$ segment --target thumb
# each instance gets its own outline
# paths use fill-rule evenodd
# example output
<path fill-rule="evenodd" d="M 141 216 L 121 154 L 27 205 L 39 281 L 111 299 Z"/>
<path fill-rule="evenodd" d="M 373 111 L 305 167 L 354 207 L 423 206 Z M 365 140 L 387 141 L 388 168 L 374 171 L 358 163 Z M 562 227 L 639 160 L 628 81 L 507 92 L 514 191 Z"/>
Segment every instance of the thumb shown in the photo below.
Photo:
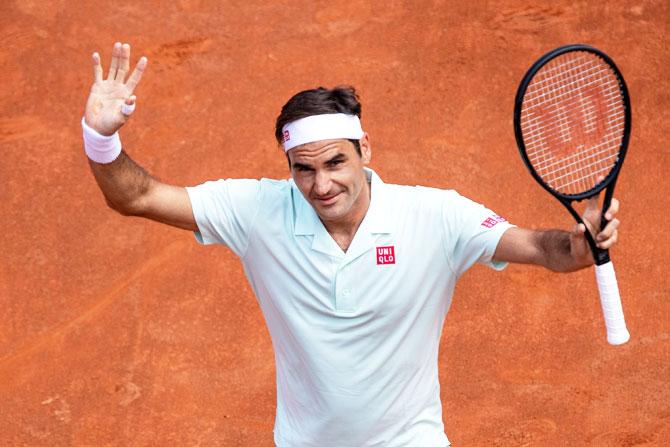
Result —
<path fill-rule="evenodd" d="M 584 211 L 583 215 L 583 219 L 588 226 L 591 231 L 600 225 L 601 210 L 599 202 L 600 202 L 600 193 L 588 198 Z M 597 184 L 599 184 L 606 178 L 600 174 L 597 179 Z"/>
<path fill-rule="evenodd" d="M 594 234 L 598 231 L 597 230 L 600 225 L 601 214 L 599 202 L 599 195 L 596 195 L 588 199 L 582 217 L 583 222 L 591 233 Z"/>
<path fill-rule="evenodd" d="M 586 228 L 584 224 L 580 223 L 574 226 L 572 231 L 570 234 L 570 238 L 572 242 L 576 242 L 578 240 L 582 238 L 586 230 Z"/>
<path fill-rule="evenodd" d="M 591 251 L 585 236 L 587 229 L 585 225 L 580 223 L 575 225 L 572 232 L 570 232 L 570 251 L 573 257 L 585 265 L 588 265 L 593 262 Z"/>
<path fill-rule="evenodd" d="M 586 206 L 584 214 L 590 214 L 595 212 L 595 213 L 599 212 L 599 194 L 597 194 L 587 200 Z"/>

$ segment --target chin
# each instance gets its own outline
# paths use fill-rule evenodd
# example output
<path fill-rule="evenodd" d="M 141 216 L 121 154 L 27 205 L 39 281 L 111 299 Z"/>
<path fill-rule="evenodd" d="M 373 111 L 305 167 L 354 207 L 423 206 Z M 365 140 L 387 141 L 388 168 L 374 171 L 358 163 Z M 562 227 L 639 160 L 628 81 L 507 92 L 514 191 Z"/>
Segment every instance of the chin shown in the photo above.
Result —
<path fill-rule="evenodd" d="M 326 207 L 321 207 L 314 207 L 319 217 L 323 220 L 330 220 L 328 221 L 338 220 L 346 216 L 347 212 L 342 206 Z"/>

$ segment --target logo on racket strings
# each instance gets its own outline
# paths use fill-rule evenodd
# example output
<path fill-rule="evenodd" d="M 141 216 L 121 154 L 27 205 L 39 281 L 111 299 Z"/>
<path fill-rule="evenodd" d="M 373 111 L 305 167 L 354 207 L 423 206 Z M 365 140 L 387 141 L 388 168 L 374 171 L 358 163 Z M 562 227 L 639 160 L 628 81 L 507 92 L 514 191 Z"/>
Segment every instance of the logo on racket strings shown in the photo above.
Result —
<path fill-rule="evenodd" d="M 529 132 L 533 137 L 534 144 L 545 146 L 556 158 L 564 158 L 602 144 L 613 127 L 617 125 L 616 117 L 611 116 L 605 94 L 601 86 L 586 86 L 555 94 L 556 98 L 551 98 L 536 106 L 529 116 Z"/>
<path fill-rule="evenodd" d="M 381 247 L 376 247 L 377 265 L 390 264 L 395 264 L 395 259 L 394 246 L 383 246 Z"/>

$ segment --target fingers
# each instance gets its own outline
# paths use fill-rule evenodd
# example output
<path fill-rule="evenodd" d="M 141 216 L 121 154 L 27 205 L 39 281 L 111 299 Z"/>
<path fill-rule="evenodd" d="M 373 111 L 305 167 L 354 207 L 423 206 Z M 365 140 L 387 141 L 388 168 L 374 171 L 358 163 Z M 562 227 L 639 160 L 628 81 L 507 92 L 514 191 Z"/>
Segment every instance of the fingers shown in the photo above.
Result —
<path fill-rule="evenodd" d="M 125 43 L 116 42 L 113 47 L 111 65 L 106 79 L 118 82 L 124 82 L 130 67 L 130 58 L 131 48 L 129 44 Z M 142 56 L 132 73 L 126 85 L 131 94 L 140 81 L 143 72 L 147 64 L 147 58 Z M 96 80 L 98 79 L 97 69 L 100 69 L 100 80 L 102 77 L 102 69 L 100 65 L 100 58 L 97 52 L 93 54 Z"/>
<path fill-rule="evenodd" d="M 115 79 L 116 81 L 123 82 L 125 81 L 125 78 L 129 70 L 130 50 L 130 44 L 124 43 L 121 48 L 121 53 L 119 59 L 119 64 Z"/>
<path fill-rule="evenodd" d="M 148 63 L 147 57 L 141 57 L 126 84 L 126 86 L 130 93 L 132 93 L 141 79 L 144 71 Z"/>
<path fill-rule="evenodd" d="M 605 229 L 596 236 L 596 244 L 599 248 L 604 249 L 608 249 L 614 245 L 618 240 L 618 230 L 620 223 L 619 219 L 614 218 L 606 225 Z"/>
<path fill-rule="evenodd" d="M 122 45 L 120 42 L 116 42 L 113 47 L 112 58 L 108 75 L 107 80 L 114 80 L 119 66 L 119 58 L 121 57 L 122 49 Z"/>
<path fill-rule="evenodd" d="M 92 56 L 93 61 L 94 81 L 94 82 L 98 82 L 102 81 L 102 68 L 99 54 L 100 53 L 94 52 Z"/>
<path fill-rule="evenodd" d="M 612 198 L 610 205 L 605 215 L 605 218 L 609 221 L 613 219 L 618 212 L 619 210 L 619 202 L 616 198 Z"/>

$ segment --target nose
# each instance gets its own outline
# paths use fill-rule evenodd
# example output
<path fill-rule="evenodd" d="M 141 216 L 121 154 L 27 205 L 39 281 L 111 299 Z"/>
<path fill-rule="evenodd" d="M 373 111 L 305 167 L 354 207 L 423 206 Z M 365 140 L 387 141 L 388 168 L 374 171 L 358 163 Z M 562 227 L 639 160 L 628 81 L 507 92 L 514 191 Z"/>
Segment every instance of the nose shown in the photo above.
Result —
<path fill-rule="evenodd" d="M 330 176 L 328 172 L 324 170 L 317 170 L 315 177 L 314 192 L 316 196 L 324 196 L 328 194 L 331 188 L 331 181 Z"/>

